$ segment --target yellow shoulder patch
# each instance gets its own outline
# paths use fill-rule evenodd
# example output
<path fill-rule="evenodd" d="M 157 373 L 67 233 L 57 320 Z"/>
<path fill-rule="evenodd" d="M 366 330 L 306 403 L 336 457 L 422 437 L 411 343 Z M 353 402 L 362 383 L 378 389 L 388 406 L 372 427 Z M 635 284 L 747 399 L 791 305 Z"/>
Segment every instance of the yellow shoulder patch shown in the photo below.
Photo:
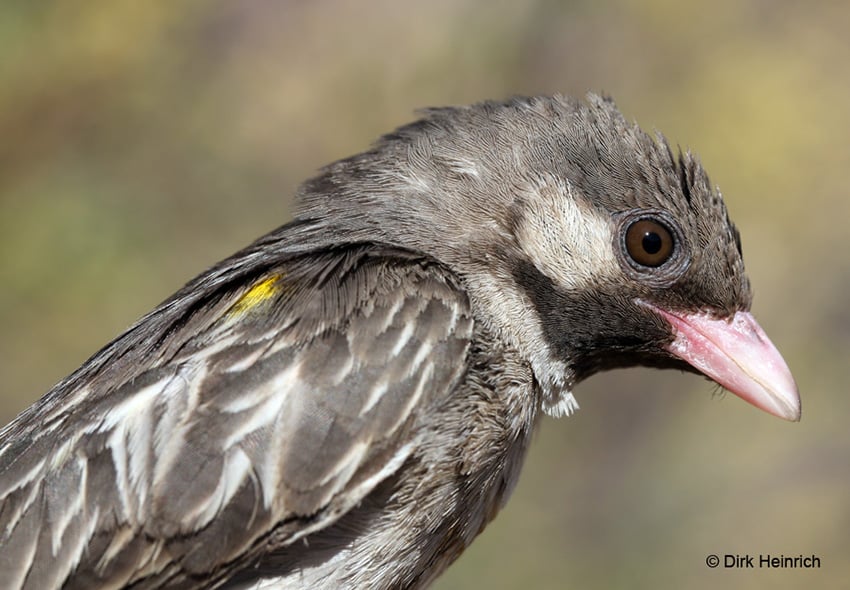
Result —
<path fill-rule="evenodd" d="M 281 288 L 279 283 L 282 278 L 281 274 L 275 274 L 254 285 L 246 292 L 233 304 L 228 312 L 228 315 L 240 315 L 246 313 L 257 306 L 278 294 Z"/>

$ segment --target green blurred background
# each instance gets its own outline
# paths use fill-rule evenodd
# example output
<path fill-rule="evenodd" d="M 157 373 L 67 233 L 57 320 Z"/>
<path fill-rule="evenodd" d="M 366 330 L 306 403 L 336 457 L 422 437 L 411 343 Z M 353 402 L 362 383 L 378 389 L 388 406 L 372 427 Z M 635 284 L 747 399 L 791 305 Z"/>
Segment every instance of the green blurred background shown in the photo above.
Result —
<path fill-rule="evenodd" d="M 806 3 L 761 0 L 684 3 L 670 0 L 594 2 L 431 1 L 151 2 L 107 0 L 48 2 L 5 1 L 0 10 L 0 417 L 6 422 L 123 329 L 201 270 L 289 219 L 292 190 L 323 164 L 364 149 L 376 136 L 412 119 L 415 108 L 535 93 L 612 93 L 627 116 L 698 152 L 742 231 L 745 255 L 756 293 L 754 312 L 793 368 L 803 396 L 803 421 L 792 425 L 759 412 L 732 396 L 712 397 L 712 385 L 691 375 L 637 370 L 598 375 L 576 390 L 582 411 L 566 420 L 545 419 L 511 504 L 438 584 L 436 588 L 839 588 L 850 581 L 850 441 L 847 422 L 850 337 L 848 232 L 850 151 L 850 5 L 843 1 Z M 703 563 L 709 553 L 819 555 L 820 570 L 711 570 Z"/>

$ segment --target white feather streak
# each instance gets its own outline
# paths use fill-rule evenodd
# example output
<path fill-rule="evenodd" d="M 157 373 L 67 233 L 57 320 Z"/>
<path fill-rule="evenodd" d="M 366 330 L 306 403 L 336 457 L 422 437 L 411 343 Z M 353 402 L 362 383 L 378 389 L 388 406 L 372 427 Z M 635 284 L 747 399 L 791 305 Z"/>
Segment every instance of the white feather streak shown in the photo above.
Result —
<path fill-rule="evenodd" d="M 72 496 L 72 501 L 64 506 L 57 514 L 51 510 L 52 529 L 51 534 L 51 550 L 54 557 L 58 555 L 62 544 L 62 539 L 70 523 L 82 510 L 84 506 L 83 497 L 88 473 L 87 470 L 87 460 L 83 457 L 77 457 L 75 461 L 77 472 L 77 486 L 73 489 L 66 490 L 67 494 Z"/>
<path fill-rule="evenodd" d="M 406 324 L 399 335 L 398 341 L 395 344 L 391 352 L 392 357 L 398 356 L 404 347 L 409 341 L 413 334 L 415 329 L 415 324 L 412 322 Z"/>
<path fill-rule="evenodd" d="M 134 422 L 150 408 L 165 387 L 166 379 L 161 379 L 135 392 L 108 410 L 101 420 L 97 429 L 101 432 L 106 432 L 120 425 L 125 428 L 133 428 Z"/>
<path fill-rule="evenodd" d="M 83 555 L 90 540 L 94 534 L 97 528 L 100 509 L 96 505 L 91 514 L 87 514 L 86 526 L 76 538 L 67 541 L 67 544 L 74 543 L 67 552 L 68 558 L 62 561 L 62 571 L 53 571 L 55 580 L 64 580 L 67 576 L 78 564 Z"/>
<path fill-rule="evenodd" d="M 318 483 L 322 487 L 333 479 L 337 479 L 339 487 L 349 481 L 351 477 L 359 466 L 369 447 L 369 442 L 363 441 L 356 441 L 349 449 L 329 471 L 327 475 Z"/>
<path fill-rule="evenodd" d="M 277 404 L 281 406 L 286 396 L 282 395 L 291 390 L 299 383 L 300 362 L 294 362 L 291 366 L 262 386 L 247 390 L 244 394 L 239 396 L 229 403 L 222 406 L 221 411 L 234 414 L 262 406 L 277 398 Z"/>
<path fill-rule="evenodd" d="M 353 498 L 363 498 L 377 485 L 386 478 L 395 473 L 408 458 L 414 447 L 414 442 L 410 442 L 400 447 L 390 460 L 385 464 L 381 470 L 369 477 L 353 488 L 348 495 Z"/>
<path fill-rule="evenodd" d="M 225 372 L 231 373 L 240 372 L 250 368 L 261 358 L 268 353 L 268 348 L 265 346 L 261 346 L 251 353 L 246 355 L 226 368 Z"/>
<path fill-rule="evenodd" d="M 377 334 L 382 334 L 389 328 L 396 316 L 403 306 L 406 301 L 402 298 L 397 298 L 386 312 L 385 316 L 376 333 Z M 349 341 L 355 335 L 349 334 Z"/>
<path fill-rule="evenodd" d="M 233 408 L 240 408 L 240 411 L 251 410 L 250 418 L 243 421 L 225 440 L 224 448 L 228 449 L 235 445 L 245 438 L 248 434 L 269 426 L 275 423 L 287 399 L 291 392 L 304 386 L 298 378 L 300 364 L 296 363 L 279 375 L 262 386 L 252 391 L 250 395 L 243 396 L 228 406 L 225 406 L 224 411 L 230 413 L 236 413 Z M 246 397 L 256 402 L 253 406 L 245 403 Z"/>
<path fill-rule="evenodd" d="M 136 534 L 131 527 L 122 527 L 113 535 L 109 545 L 100 557 L 97 563 L 96 568 L 100 570 L 104 569 L 109 563 L 113 559 L 124 549 L 129 542 L 133 540 Z"/>
<path fill-rule="evenodd" d="M 420 373 L 419 379 L 411 395 L 409 395 L 403 411 L 399 413 L 398 419 L 389 430 L 389 434 L 393 432 L 408 419 L 413 410 L 419 402 L 421 397 L 425 390 L 426 386 L 433 376 L 434 370 L 434 364 L 430 362 L 425 366 Z"/>
<path fill-rule="evenodd" d="M 203 527 L 213 520 L 221 511 L 224 506 L 229 502 L 245 480 L 246 476 L 252 469 L 251 461 L 241 449 L 237 448 L 228 454 L 225 460 L 223 470 L 216 488 L 197 516 L 198 520 L 195 526 Z"/>
<path fill-rule="evenodd" d="M 36 463 L 19 479 L 8 482 L 2 482 L 5 486 L 0 491 L 0 498 L 4 498 L 14 491 L 14 490 L 22 488 L 37 478 L 41 473 L 45 465 L 46 459 L 41 459 Z"/>
<path fill-rule="evenodd" d="M 369 392 L 369 396 L 359 413 L 360 418 L 361 417 L 368 413 L 378 402 L 386 392 L 388 388 L 388 383 L 386 378 L 383 378 L 371 388 Z"/>

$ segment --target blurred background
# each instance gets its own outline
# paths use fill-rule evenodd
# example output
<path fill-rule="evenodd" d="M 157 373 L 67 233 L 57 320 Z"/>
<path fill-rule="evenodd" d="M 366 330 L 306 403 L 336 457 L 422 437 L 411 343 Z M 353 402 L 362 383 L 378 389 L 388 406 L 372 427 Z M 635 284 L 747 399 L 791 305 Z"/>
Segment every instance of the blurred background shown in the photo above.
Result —
<path fill-rule="evenodd" d="M 435 587 L 440 588 L 836 588 L 850 580 L 850 434 L 848 428 L 850 357 L 850 256 L 848 250 L 850 143 L 850 3 L 718 0 L 709 5 L 668 0 L 486 1 L 140 2 L 133 0 L 39 2 L 9 1 L 0 8 L 0 417 L 4 424 L 113 337 L 203 269 L 288 220 L 294 188 L 323 164 L 365 149 L 378 135 L 412 119 L 417 108 L 536 93 L 610 92 L 629 118 L 699 153 L 742 232 L 746 260 L 756 294 L 754 311 L 795 372 L 803 398 L 803 421 L 793 425 L 761 413 L 732 396 L 714 396 L 711 384 L 694 376 L 635 369 L 597 376 L 576 388 L 581 412 L 565 420 L 544 419 L 516 493 L 508 507 Z M 708 569 L 704 559 L 710 554 L 818 555 L 820 570 Z"/>

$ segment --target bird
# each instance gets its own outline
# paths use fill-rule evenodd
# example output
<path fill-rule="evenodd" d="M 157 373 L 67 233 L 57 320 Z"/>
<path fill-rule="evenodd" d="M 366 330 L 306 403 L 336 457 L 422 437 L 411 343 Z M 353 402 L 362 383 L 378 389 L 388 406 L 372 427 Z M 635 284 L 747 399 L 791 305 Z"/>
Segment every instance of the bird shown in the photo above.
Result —
<path fill-rule="evenodd" d="M 96 353 L 0 432 L 0 563 L 5 589 L 169 588 L 420 588 L 428 586 L 464 551 L 507 502 L 517 480 L 533 434 L 544 415 L 562 417 L 578 410 L 574 386 L 597 372 L 628 366 L 681 369 L 702 375 L 771 415 L 797 422 L 801 412 L 799 392 L 787 364 L 751 313 L 752 293 L 743 262 L 740 235 L 697 156 L 626 120 L 610 97 L 589 93 L 582 100 L 563 95 L 524 97 L 423 110 L 419 119 L 383 136 L 366 151 L 328 165 L 296 190 L 293 220 L 202 273 Z"/>

